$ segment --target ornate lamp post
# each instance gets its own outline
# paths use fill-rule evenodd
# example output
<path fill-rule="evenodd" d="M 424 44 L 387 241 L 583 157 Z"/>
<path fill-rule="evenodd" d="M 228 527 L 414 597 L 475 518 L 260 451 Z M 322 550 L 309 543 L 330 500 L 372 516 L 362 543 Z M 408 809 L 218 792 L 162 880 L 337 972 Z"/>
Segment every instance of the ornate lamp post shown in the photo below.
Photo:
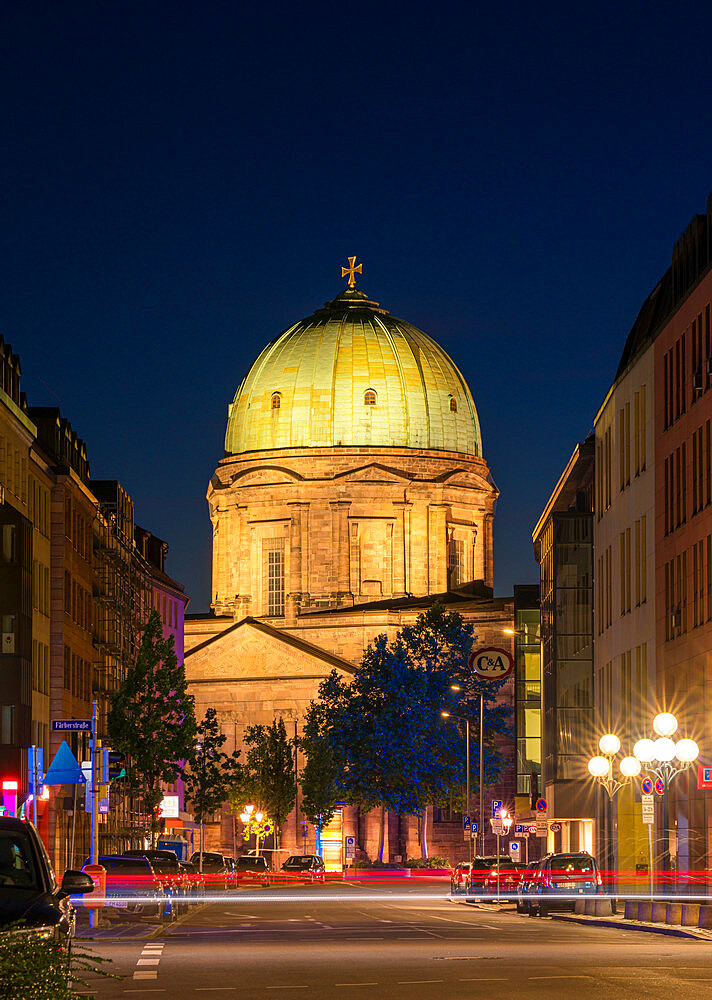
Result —
<path fill-rule="evenodd" d="M 682 738 L 675 741 L 671 738 L 678 730 L 678 720 L 672 713 L 661 712 L 653 720 L 653 728 L 658 738 L 654 740 L 646 738 L 637 741 L 633 750 L 635 757 L 649 774 L 653 775 L 663 786 L 663 870 L 668 871 L 670 866 L 669 843 L 668 790 L 673 779 L 688 769 L 699 756 L 699 745 L 692 739 Z"/>
<path fill-rule="evenodd" d="M 257 828 L 261 824 L 264 814 L 260 811 L 254 812 L 255 808 L 254 804 L 250 802 L 245 805 L 244 810 L 240 815 L 241 820 L 247 829 L 247 835 L 248 843 L 251 836 L 253 818 Z M 259 855 L 259 843 L 257 841 L 256 848 Z"/>
<path fill-rule="evenodd" d="M 465 722 L 466 730 L 465 741 L 466 739 L 466 800 L 465 813 L 470 816 L 470 725 L 469 718 L 444 711 L 440 714 L 444 718 L 454 718 Z M 471 863 L 473 856 L 473 845 L 471 831 L 468 840 L 468 858 Z M 460 685 L 451 685 L 451 690 L 456 691 L 460 690 Z"/>
<path fill-rule="evenodd" d="M 588 763 L 588 772 L 599 786 L 604 789 L 608 797 L 606 813 L 606 822 L 608 834 L 607 868 L 607 878 L 610 882 L 615 860 L 613 845 L 613 800 L 620 790 L 629 784 L 641 771 L 640 761 L 634 756 L 626 755 L 618 762 L 619 778 L 614 773 L 614 761 L 621 748 L 621 741 L 614 733 L 606 733 L 599 740 L 600 755 L 593 756 Z"/>
<path fill-rule="evenodd" d="M 496 881 L 497 881 L 497 901 L 499 901 L 500 895 L 500 835 L 507 836 L 513 822 L 513 818 L 506 809 L 503 808 L 498 811 L 497 815 L 490 820 L 493 830 L 496 834 L 497 856 Z"/>

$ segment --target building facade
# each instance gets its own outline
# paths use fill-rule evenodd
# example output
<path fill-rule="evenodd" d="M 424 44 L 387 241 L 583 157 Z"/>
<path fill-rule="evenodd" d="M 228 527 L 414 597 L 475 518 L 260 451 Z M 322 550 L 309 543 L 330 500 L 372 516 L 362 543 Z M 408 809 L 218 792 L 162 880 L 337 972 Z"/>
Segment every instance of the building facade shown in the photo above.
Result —
<path fill-rule="evenodd" d="M 224 454 L 212 478 L 207 495 L 213 530 L 212 614 L 186 618 L 186 670 L 199 717 L 208 706 L 215 707 L 232 746 L 240 747 L 245 726 L 282 716 L 297 731 L 321 680 L 334 668 L 349 676 L 360 661 L 365 647 L 378 633 L 392 636 L 437 599 L 475 623 L 480 644 L 512 645 L 502 630 L 513 627 L 513 600 L 493 599 L 492 529 L 497 492 L 483 456 L 479 420 L 469 388 L 450 357 L 422 331 L 390 314 L 358 290 L 346 290 L 312 316 L 289 327 L 267 346 L 240 384 L 229 411 Z M 340 867 L 342 834 L 354 832 L 362 852 L 375 856 L 380 819 L 343 808 L 334 828 L 333 864 Z M 431 851 L 455 858 L 468 856 L 460 818 L 442 810 L 432 813 Z M 387 855 L 402 857 L 419 853 L 416 820 L 391 817 Z M 515 764 L 512 740 L 502 747 L 506 775 L 500 790 L 488 789 L 488 798 L 503 798 L 514 807 Z M 304 850 L 306 844 L 298 805 L 282 831 L 286 846 Z M 227 815 L 208 831 L 209 841 L 233 852 L 232 820 Z M 513 704 L 514 681 L 505 695 Z"/>

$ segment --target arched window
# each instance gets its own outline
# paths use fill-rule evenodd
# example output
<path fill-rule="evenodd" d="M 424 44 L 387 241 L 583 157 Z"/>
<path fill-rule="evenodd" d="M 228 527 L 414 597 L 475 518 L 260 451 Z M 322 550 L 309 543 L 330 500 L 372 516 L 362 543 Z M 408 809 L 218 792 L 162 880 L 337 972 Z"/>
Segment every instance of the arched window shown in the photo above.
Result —
<path fill-rule="evenodd" d="M 450 396 L 450 400 L 449 407 L 451 412 L 457 412 L 457 400 L 452 396 Z"/>
<path fill-rule="evenodd" d="M 365 392 L 364 397 L 364 405 L 369 406 L 375 406 L 377 402 L 377 398 L 375 390 L 370 389 Z"/>
<path fill-rule="evenodd" d="M 277 392 L 272 395 L 271 400 L 271 409 L 276 410 L 280 409 L 281 405 L 281 394 Z"/>

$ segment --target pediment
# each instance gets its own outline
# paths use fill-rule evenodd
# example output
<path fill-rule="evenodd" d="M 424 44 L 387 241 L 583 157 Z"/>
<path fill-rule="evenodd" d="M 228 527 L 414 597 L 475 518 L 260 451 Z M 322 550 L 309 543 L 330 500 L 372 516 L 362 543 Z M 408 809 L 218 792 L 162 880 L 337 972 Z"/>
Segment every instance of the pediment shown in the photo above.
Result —
<path fill-rule="evenodd" d="M 252 486 L 266 486 L 286 484 L 303 481 L 303 477 L 291 470 L 283 467 L 269 465 L 248 469 L 235 473 L 230 480 L 230 485 L 239 487 Z"/>
<path fill-rule="evenodd" d="M 469 489 L 474 489 L 488 493 L 496 492 L 496 488 L 485 477 L 464 469 L 455 469 L 438 477 L 436 481 L 448 486 L 457 486 Z"/>
<path fill-rule="evenodd" d="M 246 618 L 221 633 L 196 646 L 185 654 L 186 676 L 189 684 L 239 682 L 265 678 L 266 683 L 289 679 L 325 677 L 335 668 L 347 674 L 353 673 L 356 667 L 348 661 L 292 634 L 255 619 Z"/>
<path fill-rule="evenodd" d="M 409 482 L 413 481 L 413 476 L 399 470 L 387 467 L 378 463 L 372 463 L 366 466 L 336 475 L 334 478 L 349 482 L 386 483 L 398 483 Z"/>

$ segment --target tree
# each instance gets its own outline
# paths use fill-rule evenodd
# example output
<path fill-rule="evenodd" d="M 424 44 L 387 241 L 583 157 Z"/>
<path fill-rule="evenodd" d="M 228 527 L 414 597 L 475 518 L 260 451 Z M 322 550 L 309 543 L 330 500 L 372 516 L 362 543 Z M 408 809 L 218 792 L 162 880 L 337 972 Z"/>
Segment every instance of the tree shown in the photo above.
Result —
<path fill-rule="evenodd" d="M 125 680 L 113 697 L 108 717 L 108 733 L 115 749 L 127 755 L 127 780 L 131 788 L 140 794 L 144 808 L 149 818 L 151 841 L 154 847 L 159 829 L 158 811 L 163 795 L 162 783 L 174 783 L 182 772 L 186 755 L 186 746 L 192 744 L 196 729 L 193 697 L 188 694 L 184 666 L 179 664 L 174 650 L 173 637 L 163 638 L 160 615 L 153 609 L 145 627 L 136 662 L 129 667 Z"/>
<path fill-rule="evenodd" d="M 301 809 L 305 816 L 315 827 L 317 843 L 317 853 L 320 853 L 321 832 L 334 816 L 341 789 L 340 770 L 335 752 L 334 735 L 330 730 L 330 717 L 323 704 L 312 701 L 307 710 L 302 735 L 297 742 L 306 759 L 300 776 L 302 795 Z"/>
<path fill-rule="evenodd" d="M 282 827 L 296 802 L 295 760 L 295 741 L 287 737 L 284 720 L 280 717 L 269 726 L 255 725 L 246 728 L 243 741 L 247 747 L 244 765 L 230 797 L 234 810 L 241 799 L 249 798 L 274 822 L 276 846 L 278 846 Z"/>
<path fill-rule="evenodd" d="M 191 804 L 194 817 L 200 824 L 200 870 L 202 874 L 204 848 L 204 826 L 206 818 L 219 809 L 228 798 L 229 790 L 240 777 L 239 750 L 230 755 L 221 750 L 227 738 L 220 728 L 216 710 L 212 707 L 207 709 L 204 717 L 197 727 L 197 736 L 190 758 L 189 767 L 184 777 L 186 798 Z"/>
<path fill-rule="evenodd" d="M 330 743 L 335 767 L 339 770 L 343 799 L 366 810 L 381 805 L 380 861 L 384 853 L 386 811 L 420 817 L 422 855 L 427 858 L 426 808 L 460 798 L 465 776 L 465 742 L 457 724 L 443 722 L 442 712 L 448 710 L 464 716 L 474 715 L 473 703 L 482 688 L 485 696 L 485 781 L 495 780 L 501 769 L 495 749 L 495 737 L 508 732 L 509 708 L 496 702 L 502 683 L 473 679 L 467 665 L 474 641 L 473 627 L 455 613 L 448 613 L 437 603 L 411 625 L 403 628 L 392 641 L 380 635 L 366 648 L 361 664 L 350 683 L 335 672 L 320 686 L 318 704 L 323 715 L 320 732 Z M 464 694 L 455 710 L 451 688 L 456 683 Z"/>

